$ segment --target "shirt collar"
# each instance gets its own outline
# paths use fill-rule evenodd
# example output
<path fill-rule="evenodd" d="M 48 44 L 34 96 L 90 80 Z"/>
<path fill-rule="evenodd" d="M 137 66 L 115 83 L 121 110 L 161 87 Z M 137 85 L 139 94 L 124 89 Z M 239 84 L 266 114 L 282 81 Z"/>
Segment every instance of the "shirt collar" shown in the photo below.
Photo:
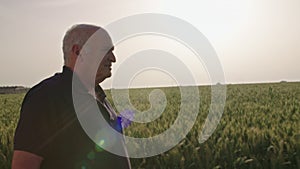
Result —
<path fill-rule="evenodd" d="M 102 103 L 106 97 L 106 95 L 104 91 L 101 87 L 102 86 L 98 85 L 95 87 L 95 92 L 97 96 L 98 100 L 99 99 Z"/>
<path fill-rule="evenodd" d="M 77 89 L 84 93 L 88 93 L 94 96 L 94 94 L 96 98 L 100 100 L 99 101 L 103 102 L 106 97 L 106 95 L 104 91 L 101 87 L 100 85 L 95 86 L 95 93 L 88 91 L 88 90 L 80 80 L 78 76 L 68 67 L 67 66 L 63 66 L 63 74 L 64 74 L 74 83 L 75 81 L 76 85 L 75 85 Z"/>

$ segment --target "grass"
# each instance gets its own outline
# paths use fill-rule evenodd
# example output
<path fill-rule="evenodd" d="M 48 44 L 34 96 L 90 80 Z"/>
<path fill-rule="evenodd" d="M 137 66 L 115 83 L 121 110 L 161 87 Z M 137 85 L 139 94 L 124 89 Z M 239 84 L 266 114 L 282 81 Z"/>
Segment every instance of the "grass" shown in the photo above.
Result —
<path fill-rule="evenodd" d="M 207 141 L 201 144 L 197 141 L 207 115 L 210 104 L 210 86 L 198 87 L 201 94 L 199 112 L 196 122 L 191 130 L 187 135 L 180 143 L 170 150 L 159 155 L 147 158 L 131 159 L 132 167 L 137 169 L 148 168 L 184 168 L 207 169 L 212 168 L 216 169 L 220 168 L 237 169 L 262 169 L 266 168 L 279 169 L 293 169 L 300 168 L 300 82 L 286 83 L 254 84 L 232 85 L 227 85 L 227 99 L 223 115 L 221 120 L 215 131 Z M 24 94 L 15 94 L 11 95 L 0 95 L 0 168 L 6 169 L 10 168 L 13 144 L 13 135 L 19 115 L 20 107 Z M 180 109 L 180 104 L 181 100 L 179 88 L 174 87 L 172 88 L 158 88 L 165 93 L 167 103 L 162 115 L 154 121 L 147 123 L 134 123 L 125 131 L 126 135 L 137 137 L 148 137 L 160 134 L 171 126 L 174 122 Z M 130 99 L 133 106 L 140 111 L 145 111 L 152 107 L 147 97 L 153 89 L 130 89 Z M 109 100 L 113 103 L 110 91 L 107 91 Z"/>

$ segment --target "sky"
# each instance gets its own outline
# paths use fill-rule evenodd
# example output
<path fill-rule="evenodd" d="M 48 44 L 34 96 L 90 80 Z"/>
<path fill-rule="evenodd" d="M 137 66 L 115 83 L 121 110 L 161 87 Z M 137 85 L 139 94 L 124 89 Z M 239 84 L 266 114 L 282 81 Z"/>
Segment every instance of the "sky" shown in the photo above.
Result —
<path fill-rule="evenodd" d="M 112 0 L 25 0 L 0 0 L 0 18 L 1 22 L 0 37 L 1 60 L 0 65 L 0 86 L 6 86 L 17 85 L 31 87 L 43 79 L 61 71 L 63 66 L 62 45 L 62 39 L 67 29 L 77 23 L 88 23 L 105 26 L 122 18 L 143 13 L 154 13 L 165 14 L 176 17 L 185 21 L 197 28 L 208 40 L 216 52 L 224 73 L 225 83 L 248 83 L 290 81 L 300 81 L 300 0 L 190 0 L 186 1 L 172 0 L 153 0 L 149 1 L 135 0 L 122 1 Z M 169 52 L 178 58 L 190 69 L 197 84 L 210 84 L 210 76 L 202 61 L 196 60 L 194 53 L 177 41 L 163 36 L 151 35 L 144 35 L 129 39 L 115 46 L 115 53 L 117 60 L 113 67 L 111 78 L 103 83 L 104 88 L 112 88 L 114 79 L 119 67 L 136 52 L 148 49 L 157 49 Z M 169 72 L 158 69 L 144 69 L 130 78 L 130 87 L 143 87 L 176 85 L 176 78 Z"/>

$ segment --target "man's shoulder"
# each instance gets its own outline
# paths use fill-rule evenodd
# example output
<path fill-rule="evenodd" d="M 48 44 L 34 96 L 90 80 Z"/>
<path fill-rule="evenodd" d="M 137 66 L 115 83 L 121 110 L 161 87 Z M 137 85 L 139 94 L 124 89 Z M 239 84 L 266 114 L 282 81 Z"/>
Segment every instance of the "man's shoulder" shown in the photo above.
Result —
<path fill-rule="evenodd" d="M 66 80 L 63 76 L 62 73 L 56 73 L 56 74 L 43 80 L 34 86 L 27 92 L 26 97 L 27 98 L 33 97 L 36 96 L 44 97 L 48 97 L 54 94 L 60 93 L 66 85 Z"/>

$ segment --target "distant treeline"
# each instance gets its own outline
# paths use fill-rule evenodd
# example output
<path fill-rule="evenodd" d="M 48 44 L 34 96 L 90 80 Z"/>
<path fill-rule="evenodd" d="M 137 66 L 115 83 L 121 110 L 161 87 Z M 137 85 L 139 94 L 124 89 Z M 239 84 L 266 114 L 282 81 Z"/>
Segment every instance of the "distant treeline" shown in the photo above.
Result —
<path fill-rule="evenodd" d="M 0 87 L 0 94 L 9 94 L 24 93 L 26 92 L 30 89 L 22 86 L 2 86 L 4 87 Z"/>
<path fill-rule="evenodd" d="M 21 86 L 0 86 L 0 94 L 14 94 L 21 93 L 25 93 L 31 88 Z M 293 82 L 289 82 L 287 81 L 283 80 L 279 82 L 279 83 L 291 83 Z M 220 83 L 216 83 L 216 85 L 223 85 Z M 269 82 L 272 83 L 278 83 L 278 82 Z M 252 83 L 255 84 L 260 84 L 258 83 Z M 230 84 L 225 84 L 228 85 L 232 85 Z M 150 88 L 148 87 L 143 87 L 146 88 Z M 237 85 L 239 84 L 234 84 Z M 246 82 L 245 84 L 247 84 Z M 267 82 L 266 84 L 268 84 Z M 143 88 L 142 86 L 141 88 Z"/>

